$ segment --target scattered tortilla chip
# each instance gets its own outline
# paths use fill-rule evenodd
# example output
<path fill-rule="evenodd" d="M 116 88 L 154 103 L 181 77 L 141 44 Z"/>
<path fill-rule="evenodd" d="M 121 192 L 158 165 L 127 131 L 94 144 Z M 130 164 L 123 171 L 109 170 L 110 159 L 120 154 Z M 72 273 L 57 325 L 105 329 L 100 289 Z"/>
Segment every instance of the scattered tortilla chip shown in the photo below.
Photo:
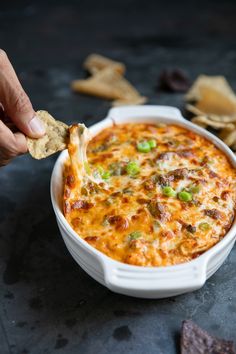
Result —
<path fill-rule="evenodd" d="M 195 102 L 195 107 L 201 111 L 208 114 L 225 115 L 231 115 L 236 114 L 236 97 L 233 91 L 226 80 L 223 76 L 210 76 L 200 75 L 195 82 L 185 97 L 187 101 L 191 101 Z"/>
<path fill-rule="evenodd" d="M 212 120 L 210 116 L 200 115 L 198 116 L 193 118 L 192 121 L 192 122 L 205 127 L 209 126 L 215 129 L 219 129 L 226 128 L 229 130 L 234 130 L 235 127 L 234 124 L 230 123 L 226 123 L 221 121 Z"/>
<path fill-rule="evenodd" d="M 215 114 L 208 114 L 207 117 L 213 121 L 219 122 L 230 123 L 236 123 L 236 115 L 234 116 L 217 115 Z M 187 104 L 186 107 L 187 110 L 197 116 L 205 115 L 206 117 L 206 114 L 193 105 L 189 104 Z"/>
<path fill-rule="evenodd" d="M 148 98 L 140 96 L 139 92 L 135 89 L 133 85 L 123 77 L 125 70 L 125 66 L 123 63 L 115 61 L 100 55 L 96 54 L 90 54 L 86 59 L 84 63 L 84 68 L 88 70 L 92 75 L 92 76 L 85 80 L 74 80 L 71 84 L 71 88 L 76 92 L 84 94 L 91 95 L 110 100 L 114 100 L 112 104 L 113 106 L 128 105 L 133 105 L 142 104 L 146 102 Z"/>
<path fill-rule="evenodd" d="M 68 134 L 68 126 L 64 123 L 56 120 L 46 111 L 41 110 L 36 112 L 36 114 L 44 124 L 46 132 L 44 136 L 38 139 L 35 139 L 27 137 L 27 144 L 29 152 L 33 158 L 37 159 L 41 159 L 47 157 L 56 152 L 64 150 L 67 146 Z"/>
<path fill-rule="evenodd" d="M 234 131 L 229 131 L 227 135 L 224 135 L 226 136 L 222 139 L 225 143 L 227 145 L 230 147 L 235 145 L 236 141 L 236 130 L 232 130 Z"/>
<path fill-rule="evenodd" d="M 202 117 L 206 117 L 204 116 L 199 116 L 192 118 L 192 119 L 191 121 L 195 124 L 201 127 L 206 129 L 208 127 L 207 123 L 206 123 L 202 121 L 201 120 Z"/>
<path fill-rule="evenodd" d="M 101 55 L 97 54 L 90 54 L 86 59 L 83 65 L 85 69 L 89 71 L 91 74 L 95 74 L 99 71 L 108 67 L 110 67 L 115 71 L 122 75 L 125 73 L 125 66 L 123 63 L 116 61 L 110 59 Z"/>
<path fill-rule="evenodd" d="M 138 96 L 128 100 L 120 99 L 115 100 L 112 102 L 112 106 L 117 106 L 134 105 L 139 105 L 144 104 L 147 100 L 147 98 L 143 96 Z"/>
<path fill-rule="evenodd" d="M 72 90 L 85 94 L 92 95 L 103 98 L 108 99 L 125 99 L 129 100 L 135 97 L 139 97 L 139 93 L 124 77 L 115 71 L 110 66 L 100 71 L 96 74 L 89 78 L 85 80 L 76 80 L 72 82 Z"/>
<path fill-rule="evenodd" d="M 213 114 L 212 114 L 208 116 L 211 120 L 218 122 L 223 122 L 227 124 L 228 123 L 236 123 L 236 116 L 221 116 Z"/>
<path fill-rule="evenodd" d="M 204 115 L 204 112 L 203 112 L 194 106 L 194 105 L 187 103 L 185 109 L 186 107 L 186 110 L 192 113 L 197 116 L 200 115 Z"/>
<path fill-rule="evenodd" d="M 210 335 L 190 320 L 187 320 L 182 322 L 181 343 L 181 354 L 197 354 L 195 353 L 202 354 L 236 354 L 234 347 L 234 342 L 222 339 L 219 339 Z"/>
<path fill-rule="evenodd" d="M 236 114 L 236 97 L 232 96 L 228 96 L 224 94 L 223 93 L 222 91 L 218 91 L 217 88 L 213 88 L 213 87 L 210 88 L 206 86 L 201 86 L 199 90 L 200 90 L 201 98 L 196 104 L 195 106 L 200 110 L 208 114 L 227 115 L 231 115 Z"/>
<path fill-rule="evenodd" d="M 223 140 L 228 136 L 231 131 L 232 130 L 226 129 L 228 128 L 224 128 L 220 131 L 219 135 L 222 140 Z"/>
<path fill-rule="evenodd" d="M 236 96 L 227 81 L 223 76 L 212 76 L 214 77 L 200 75 L 185 97 L 187 101 L 193 101 L 196 103 L 186 105 L 186 109 L 196 116 L 191 121 L 205 128 L 210 127 L 221 130 L 220 131 L 219 137 L 229 146 L 234 150 L 236 147 Z"/>
<path fill-rule="evenodd" d="M 231 88 L 226 79 L 222 76 L 214 76 L 200 75 L 195 81 L 194 83 L 184 98 L 188 101 L 199 101 L 201 98 L 201 87 L 203 86 L 207 87 L 211 89 L 212 88 L 223 93 L 227 96 L 229 97 L 230 96 L 235 97 L 234 92 Z"/>
<path fill-rule="evenodd" d="M 234 130 L 230 129 L 228 129 L 228 127 L 223 128 L 220 132 L 219 136 L 225 143 L 226 144 L 230 147 L 232 148 L 230 149 L 236 150 L 236 124 L 234 127 Z"/>

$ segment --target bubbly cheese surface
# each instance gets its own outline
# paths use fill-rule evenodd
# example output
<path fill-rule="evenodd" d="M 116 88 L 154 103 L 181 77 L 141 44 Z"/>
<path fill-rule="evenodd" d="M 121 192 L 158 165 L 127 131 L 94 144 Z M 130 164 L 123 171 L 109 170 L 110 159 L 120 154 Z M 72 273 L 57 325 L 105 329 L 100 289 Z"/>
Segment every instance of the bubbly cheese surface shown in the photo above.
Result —
<path fill-rule="evenodd" d="M 141 266 L 162 266 L 178 264 L 194 259 L 220 241 L 231 227 L 235 214 L 236 192 L 236 172 L 225 155 L 214 144 L 202 137 L 180 126 L 159 124 L 126 124 L 113 126 L 104 130 L 90 141 L 87 152 L 89 170 L 96 180 L 101 180 L 99 184 L 85 178 L 78 184 L 71 161 L 66 162 L 64 173 L 64 214 L 67 220 L 80 237 L 108 256 L 121 262 Z"/>

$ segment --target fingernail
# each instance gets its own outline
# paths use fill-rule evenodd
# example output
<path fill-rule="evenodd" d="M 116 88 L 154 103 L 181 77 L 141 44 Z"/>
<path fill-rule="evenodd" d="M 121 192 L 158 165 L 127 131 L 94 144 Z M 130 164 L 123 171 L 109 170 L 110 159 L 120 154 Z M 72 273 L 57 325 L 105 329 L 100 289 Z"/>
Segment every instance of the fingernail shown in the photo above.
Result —
<path fill-rule="evenodd" d="M 42 135 L 45 133 L 45 129 L 43 124 L 37 116 L 36 117 L 35 115 L 29 123 L 30 128 L 33 134 Z"/>

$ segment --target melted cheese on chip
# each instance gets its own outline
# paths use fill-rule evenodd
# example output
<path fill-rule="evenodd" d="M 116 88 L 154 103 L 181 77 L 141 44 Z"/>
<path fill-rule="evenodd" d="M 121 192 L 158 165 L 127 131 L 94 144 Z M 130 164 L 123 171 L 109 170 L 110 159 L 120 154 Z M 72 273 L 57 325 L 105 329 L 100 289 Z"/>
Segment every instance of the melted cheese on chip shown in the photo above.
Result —
<path fill-rule="evenodd" d="M 236 173 L 224 154 L 208 140 L 184 128 L 175 125 L 133 124 L 113 125 L 104 130 L 91 140 L 88 146 L 89 179 L 83 161 L 86 161 L 86 154 L 80 152 L 81 146 L 78 140 L 79 133 L 77 129 L 77 138 L 71 140 L 69 151 L 71 160 L 66 163 L 64 173 L 64 214 L 67 220 L 80 237 L 105 254 L 112 258 L 125 263 L 142 266 L 162 266 L 178 264 L 195 258 L 221 240 L 227 232 L 232 224 L 235 215 L 236 189 Z"/>

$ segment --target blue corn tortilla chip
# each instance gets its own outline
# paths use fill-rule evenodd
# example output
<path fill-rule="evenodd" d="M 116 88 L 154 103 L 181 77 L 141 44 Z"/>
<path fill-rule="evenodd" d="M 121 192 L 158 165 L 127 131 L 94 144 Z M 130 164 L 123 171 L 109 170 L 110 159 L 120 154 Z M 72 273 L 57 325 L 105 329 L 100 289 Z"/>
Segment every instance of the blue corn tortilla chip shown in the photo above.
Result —
<path fill-rule="evenodd" d="M 186 320 L 182 322 L 181 341 L 181 354 L 236 354 L 234 347 L 234 342 L 222 339 L 219 339 L 210 335 L 204 330 L 197 325 L 191 320 Z"/>

